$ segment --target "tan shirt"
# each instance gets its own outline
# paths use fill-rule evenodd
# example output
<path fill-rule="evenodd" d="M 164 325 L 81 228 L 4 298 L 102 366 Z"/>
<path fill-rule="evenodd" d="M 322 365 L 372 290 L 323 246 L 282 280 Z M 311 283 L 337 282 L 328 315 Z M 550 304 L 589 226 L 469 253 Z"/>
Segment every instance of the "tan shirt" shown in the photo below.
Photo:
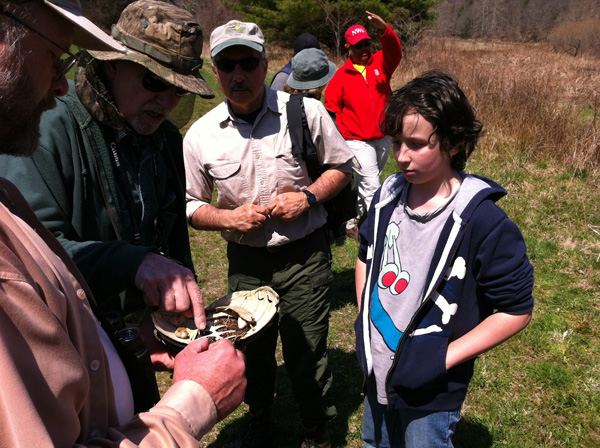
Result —
<path fill-rule="evenodd" d="M 233 209 L 248 203 L 265 206 L 280 193 L 301 191 L 313 183 L 307 174 L 305 162 L 292 156 L 292 144 L 289 136 L 286 106 L 289 95 L 266 87 L 266 98 L 262 108 L 253 125 L 234 116 L 226 100 L 198 120 L 188 131 L 184 140 L 184 154 L 186 166 L 187 196 L 187 214 L 189 221 L 197 208 L 211 203 L 214 186 L 218 189 L 217 206 L 223 209 Z M 222 235 L 226 240 L 257 247 L 277 246 L 302 238 L 326 223 L 326 213 L 322 205 L 318 204 L 292 222 L 284 222 L 276 218 L 269 218 L 260 230 L 246 234 L 231 230 L 222 230 Z M 347 173 L 352 171 L 352 153 L 324 107 L 318 100 L 304 98 L 304 103 L 308 122 L 320 161 Z"/>
<path fill-rule="evenodd" d="M 199 385 L 190 381 L 177 382 L 154 408 L 137 416 L 126 425 L 118 426 L 114 393 L 108 363 L 88 300 L 91 294 L 81 275 L 60 244 L 38 219 L 14 185 L 0 178 L 0 303 L 0 363 L 2 374 L 0 385 L 0 439 L 3 446 L 18 447 L 120 446 L 175 447 L 198 447 L 197 438 L 206 433 L 216 422 L 216 408 L 209 394 Z"/>

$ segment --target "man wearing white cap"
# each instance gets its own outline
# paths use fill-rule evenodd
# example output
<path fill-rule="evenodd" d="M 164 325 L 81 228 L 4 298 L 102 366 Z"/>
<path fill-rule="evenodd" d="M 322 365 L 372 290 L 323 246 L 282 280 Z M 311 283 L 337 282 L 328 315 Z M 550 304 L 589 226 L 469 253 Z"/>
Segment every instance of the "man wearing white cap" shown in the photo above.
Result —
<path fill-rule="evenodd" d="M 198 447 L 198 439 L 240 403 L 245 385 L 243 356 L 228 342 L 213 344 L 209 349 L 206 343 L 191 344 L 175 359 L 174 384 L 155 407 L 134 417 L 131 386 L 121 358 L 127 354 L 110 340 L 111 326 L 95 312 L 97 305 L 83 277 L 55 237 L 43 226 L 14 185 L 0 178 L 0 360 L 3 376 L 0 386 L 0 438 L 3 446 L 18 447 L 47 446 L 101 446 Z M 55 97 L 65 94 L 68 87 L 65 75 L 75 58 L 60 59 L 73 42 L 99 50 L 123 51 L 122 47 L 83 17 L 78 0 L 3 0 L 0 5 L 0 154 L 28 155 L 35 149 L 41 112 L 55 105 Z"/>
<path fill-rule="evenodd" d="M 287 125 L 286 104 L 290 95 L 265 87 L 267 64 L 262 31 L 253 23 L 231 21 L 213 30 L 210 41 L 212 66 L 226 100 L 201 118 L 190 128 L 184 140 L 187 187 L 187 212 L 189 221 L 196 229 L 219 230 L 228 243 L 227 251 L 229 264 L 228 281 L 230 291 L 249 290 L 268 284 L 280 295 L 279 320 L 258 339 L 245 349 L 248 385 L 245 400 L 250 406 L 251 424 L 241 446 L 266 448 L 274 445 L 271 419 L 276 367 L 275 351 L 278 333 L 281 337 L 285 364 L 299 409 L 304 431 L 303 447 L 330 447 L 327 423 L 337 412 L 326 396 L 333 378 L 327 364 L 326 346 L 329 308 L 328 290 L 333 277 L 330 265 L 330 250 L 325 231 L 326 213 L 321 203 L 336 195 L 351 179 L 352 154 L 323 105 L 317 100 L 306 98 L 304 103 L 307 119 L 320 162 L 330 166 L 314 183 L 310 180 L 304 160 L 293 155 Z M 215 183 L 218 189 L 217 205 L 210 205 Z"/>

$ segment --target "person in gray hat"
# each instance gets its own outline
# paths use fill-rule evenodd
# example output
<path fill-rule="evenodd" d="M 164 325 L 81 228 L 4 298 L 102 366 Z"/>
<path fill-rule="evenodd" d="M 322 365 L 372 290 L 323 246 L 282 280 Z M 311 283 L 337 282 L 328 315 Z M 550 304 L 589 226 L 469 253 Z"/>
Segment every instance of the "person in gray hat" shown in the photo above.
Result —
<path fill-rule="evenodd" d="M 303 50 L 311 48 L 320 49 L 320 44 L 317 38 L 313 34 L 307 33 L 303 33 L 296 38 L 293 45 L 294 52 L 294 56 Z M 292 59 L 275 74 L 271 82 L 270 87 L 275 90 L 285 90 L 285 86 L 292 71 Z"/>
<path fill-rule="evenodd" d="M 190 225 L 201 230 L 219 230 L 227 243 L 229 291 L 251 290 L 261 286 L 271 286 L 280 296 L 278 321 L 245 349 L 248 385 L 244 400 L 250 405 L 251 422 L 240 446 L 265 448 L 273 445 L 271 414 L 277 365 L 275 355 L 278 333 L 281 337 L 285 364 L 299 408 L 304 431 L 303 447 L 330 447 L 327 422 L 337 414 L 328 397 L 333 375 L 328 367 L 326 350 L 330 307 L 328 292 L 333 276 L 330 264 L 330 247 L 325 230 L 326 212 L 322 203 L 336 195 L 351 180 L 352 154 L 323 105 L 318 100 L 303 98 L 305 111 L 319 159 L 330 167 L 313 183 L 308 174 L 304 160 L 293 154 L 285 110 L 289 95 L 264 85 L 268 65 L 262 32 L 255 23 L 232 21 L 213 30 L 210 40 L 212 67 L 226 100 L 194 123 L 184 138 L 187 190 L 187 212 Z M 215 184 L 218 190 L 217 205 L 210 204 Z"/>
<path fill-rule="evenodd" d="M 104 312 L 120 312 L 129 323 L 141 323 L 140 310 L 153 306 L 194 316 L 197 327 L 204 328 L 205 320 L 202 295 L 194 276 L 185 211 L 185 183 L 181 133 L 166 117 L 188 93 L 212 99 L 213 93 L 199 72 L 203 40 L 202 31 L 190 13 L 171 4 L 154 0 L 140 0 L 126 7 L 112 30 L 112 36 L 126 48 L 126 52 L 92 50 L 80 53 L 74 84 L 69 82 L 69 92 L 57 101 L 57 107 L 42 116 L 39 149 L 30 157 L 1 156 L 0 173 L 17 185 L 42 221 L 56 236 L 80 269 Z M 173 368 L 173 358 L 153 336 L 150 318 L 145 318 L 146 339 L 158 370 Z M 154 373 L 149 371 L 147 386 L 140 383 L 136 395 L 137 410 L 145 410 L 159 399 Z"/>
<path fill-rule="evenodd" d="M 243 355 L 228 341 L 220 341 L 210 346 L 205 342 L 192 343 L 176 357 L 172 386 L 151 410 L 134 416 L 131 386 L 137 379 L 128 377 L 125 369 L 126 347 L 114 336 L 114 329 L 98 310 L 97 304 L 84 278 L 58 240 L 42 223 L 15 186 L 8 180 L 0 178 L 0 353 L 3 377 L 0 383 L 0 438 L 3 447 L 83 446 L 198 447 L 198 439 L 241 403 L 245 384 Z M 35 150 L 41 113 L 55 105 L 56 98 L 68 92 L 65 75 L 75 58 L 68 50 L 73 42 L 98 50 L 126 51 L 123 47 L 82 16 L 79 0 L 2 0 L 0 6 L 0 153 L 26 156 Z M 39 175 L 34 171 L 23 175 L 29 177 Z"/>
<path fill-rule="evenodd" d="M 327 84 L 332 78 L 336 71 L 336 64 L 328 60 L 327 55 L 319 49 L 310 48 L 301 51 L 292 58 L 292 71 L 284 87 L 284 91 L 291 94 L 297 94 L 302 93 L 314 99 L 321 100 L 323 93 Z"/>

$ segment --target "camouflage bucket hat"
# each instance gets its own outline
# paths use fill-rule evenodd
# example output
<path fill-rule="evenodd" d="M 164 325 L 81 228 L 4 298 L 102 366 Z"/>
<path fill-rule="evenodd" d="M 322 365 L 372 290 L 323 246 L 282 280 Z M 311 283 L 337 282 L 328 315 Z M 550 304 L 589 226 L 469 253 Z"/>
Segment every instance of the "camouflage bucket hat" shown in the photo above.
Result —
<path fill-rule="evenodd" d="M 203 38 L 201 27 L 189 12 L 174 5 L 155 0 L 139 0 L 127 6 L 123 11 L 117 23 L 112 28 L 112 36 L 126 47 L 126 54 L 109 51 L 88 51 L 95 58 L 101 60 L 126 60 L 140 64 L 165 81 L 173 85 L 206 98 L 214 98 L 214 94 L 199 72 L 203 62 L 201 57 Z"/>

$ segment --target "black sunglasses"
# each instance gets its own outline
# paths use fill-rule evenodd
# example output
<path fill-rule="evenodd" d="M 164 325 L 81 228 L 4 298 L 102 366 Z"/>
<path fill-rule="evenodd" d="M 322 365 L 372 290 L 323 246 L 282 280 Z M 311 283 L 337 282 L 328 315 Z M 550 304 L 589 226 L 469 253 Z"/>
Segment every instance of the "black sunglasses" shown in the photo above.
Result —
<path fill-rule="evenodd" d="M 158 93 L 163 92 L 173 87 L 175 87 L 175 96 L 182 97 L 190 94 L 190 92 L 184 89 L 177 87 L 165 81 L 147 69 L 146 72 L 142 80 L 142 84 L 145 89 L 152 92 Z"/>
<path fill-rule="evenodd" d="M 262 58 L 256 57 L 248 57 L 241 59 L 237 60 L 231 59 L 222 59 L 214 60 L 215 64 L 219 70 L 225 73 L 232 73 L 235 69 L 236 65 L 239 65 L 242 70 L 246 72 L 251 72 L 257 68 Z"/>
<path fill-rule="evenodd" d="M 57 75 L 53 81 L 57 81 L 67 74 L 71 68 L 75 65 L 78 59 L 78 55 L 74 55 L 69 51 L 45 35 L 24 22 L 11 12 L 3 9 L 1 13 L 10 18 L 28 30 L 37 34 L 67 54 L 69 57 L 60 60 L 56 67 Z"/>
<path fill-rule="evenodd" d="M 352 47 L 357 49 L 360 50 L 364 48 L 371 47 L 371 41 L 366 39 L 365 39 L 354 45 L 352 45 Z"/>

